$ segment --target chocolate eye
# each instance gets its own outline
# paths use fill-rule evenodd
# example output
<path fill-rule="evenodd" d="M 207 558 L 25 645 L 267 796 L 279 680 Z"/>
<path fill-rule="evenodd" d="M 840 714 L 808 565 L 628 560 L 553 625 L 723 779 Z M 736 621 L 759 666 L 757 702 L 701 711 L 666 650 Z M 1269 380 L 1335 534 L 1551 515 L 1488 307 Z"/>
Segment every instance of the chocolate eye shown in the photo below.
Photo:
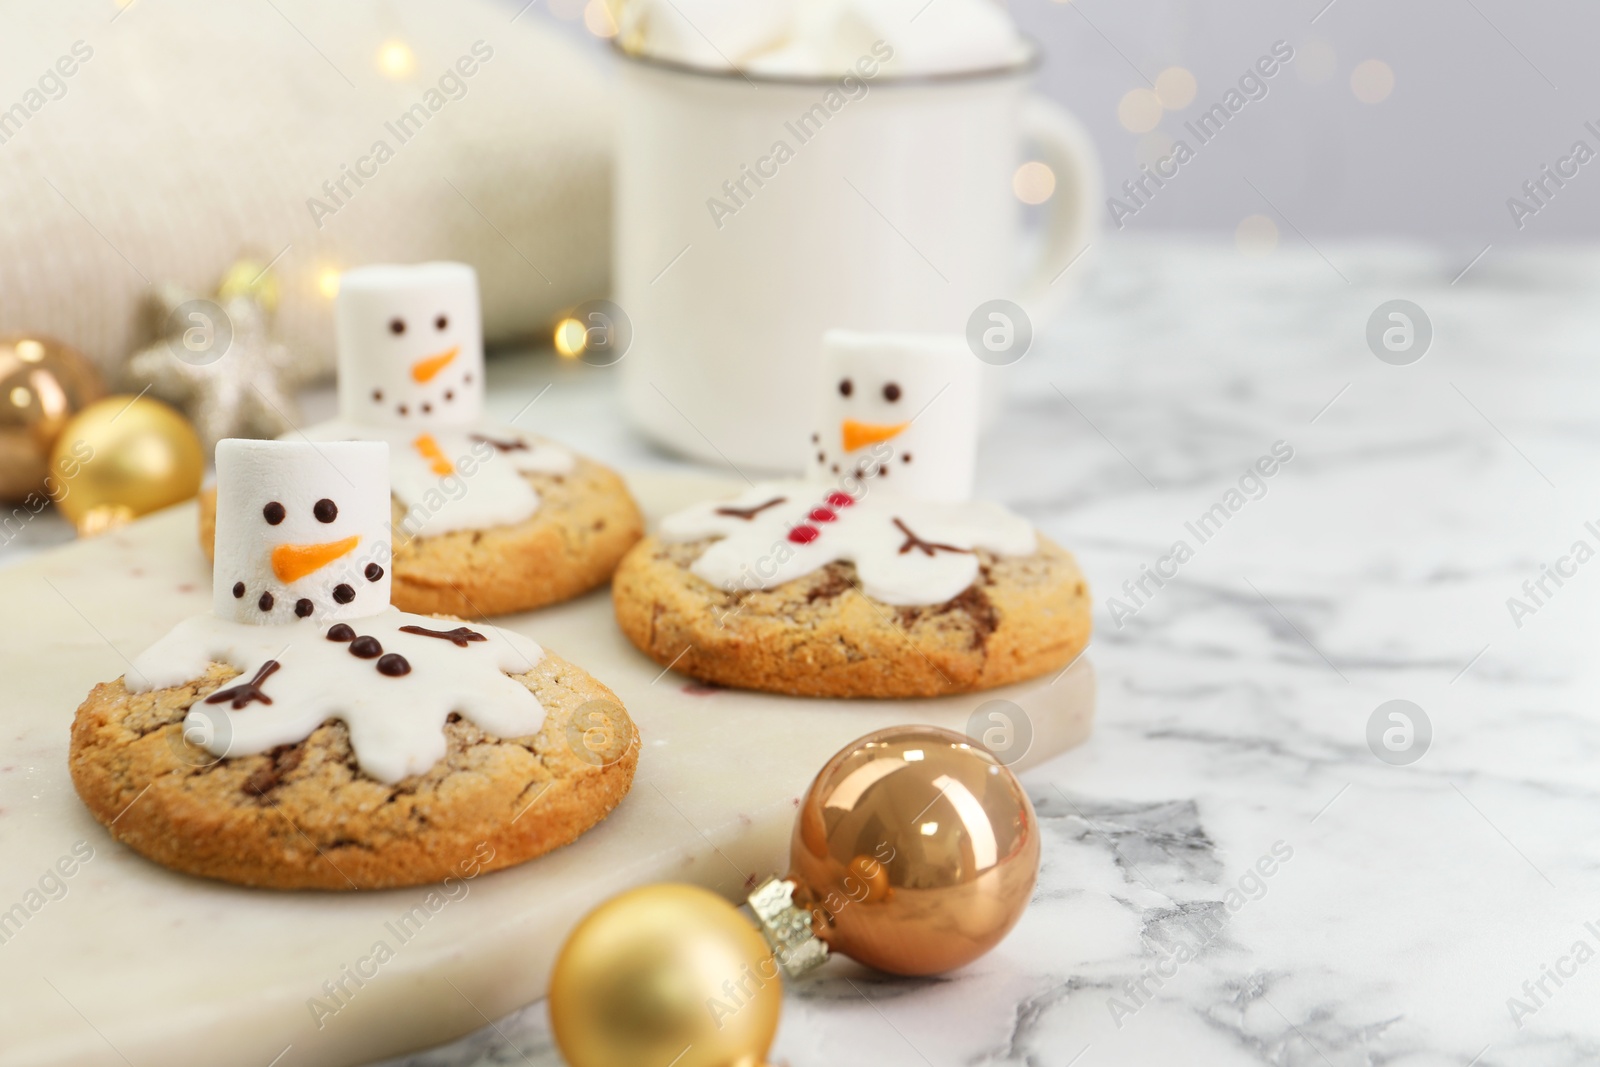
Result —
<path fill-rule="evenodd" d="M 263 516 L 268 523 L 275 526 L 282 522 L 286 514 L 286 509 L 281 503 L 274 501 L 267 503 L 263 509 Z"/>
<path fill-rule="evenodd" d="M 319 500 L 314 504 L 313 513 L 317 520 L 323 523 L 331 523 L 337 518 L 338 512 L 337 505 L 330 499 L 324 498 Z"/>
<path fill-rule="evenodd" d="M 850 397 L 853 392 L 853 383 L 848 377 L 840 381 L 838 387 L 841 396 Z"/>
<path fill-rule="evenodd" d="M 372 398 L 374 402 L 382 402 L 383 398 L 383 393 L 381 389 L 374 389 L 372 393 Z"/>
<path fill-rule="evenodd" d="M 437 330 L 442 331 L 447 328 L 449 324 L 449 320 L 447 316 L 441 313 L 435 320 L 435 325 Z"/>
<path fill-rule="evenodd" d="M 885 385 L 883 389 L 883 395 L 886 400 L 890 402 L 895 402 L 899 400 L 902 394 L 901 389 L 896 383 L 890 382 Z"/>
<path fill-rule="evenodd" d="M 392 334 L 399 335 L 405 334 L 406 324 L 403 319 L 398 317 L 390 320 L 389 327 Z"/>

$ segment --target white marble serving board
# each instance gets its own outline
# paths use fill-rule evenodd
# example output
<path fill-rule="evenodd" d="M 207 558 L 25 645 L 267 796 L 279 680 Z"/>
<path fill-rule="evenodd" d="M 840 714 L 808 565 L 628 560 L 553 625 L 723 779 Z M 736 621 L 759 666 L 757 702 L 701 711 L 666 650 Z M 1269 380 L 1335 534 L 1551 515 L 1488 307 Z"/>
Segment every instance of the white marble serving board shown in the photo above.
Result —
<path fill-rule="evenodd" d="M 99 1065 L 342 1067 L 450 1040 L 539 997 L 563 935 L 597 902 L 635 884 L 664 880 L 694 881 L 734 898 L 784 863 L 793 813 L 812 776 L 830 754 L 855 737 L 894 722 L 927 722 L 963 730 L 977 705 L 1000 696 L 1023 707 L 1036 733 L 1021 768 L 1057 754 L 1087 737 L 1093 713 L 1094 673 L 1085 659 L 1060 676 L 981 695 L 901 702 L 814 701 L 699 687 L 642 657 L 616 630 L 605 590 L 556 609 L 498 620 L 586 667 L 619 693 L 642 730 L 644 746 L 633 791 L 610 818 L 575 844 L 529 864 L 464 883 L 401 943 L 391 927 L 429 896 L 430 887 L 359 894 L 254 891 L 173 874 L 114 842 L 78 802 L 65 765 L 72 712 L 95 682 L 120 676 L 132 656 L 182 618 L 209 609 L 209 570 L 196 544 L 194 506 L 185 504 L 98 539 L 55 550 L 0 574 L 0 639 L 5 719 L 0 748 L 0 1066 Z M 632 481 L 649 515 L 730 487 L 727 482 L 651 474 Z M 371 953 L 380 940 L 395 953 L 340 1006 L 318 1029 L 310 1000 L 327 996 L 322 986 Z M 66 857 L 70 879 L 49 874 Z"/>

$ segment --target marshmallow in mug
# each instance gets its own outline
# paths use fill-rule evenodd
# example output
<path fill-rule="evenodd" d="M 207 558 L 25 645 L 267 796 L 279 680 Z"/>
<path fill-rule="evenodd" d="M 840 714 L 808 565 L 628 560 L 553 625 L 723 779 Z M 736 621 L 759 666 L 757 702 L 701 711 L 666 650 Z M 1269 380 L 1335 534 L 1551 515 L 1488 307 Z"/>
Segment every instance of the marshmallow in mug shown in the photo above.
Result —
<path fill-rule="evenodd" d="M 387 609 L 390 599 L 390 540 L 389 448 L 382 442 L 340 441 L 323 443 L 225 439 L 216 448 L 217 486 L 213 613 L 219 618 L 247 624 L 279 624 L 310 617 L 329 620 L 370 616 Z"/>
<path fill-rule="evenodd" d="M 1025 62 L 1029 52 L 1010 16 L 993 0 L 939 0 L 935 5 L 923 0 L 825 0 L 799 3 L 789 40 L 776 49 L 751 57 L 746 67 L 750 72 L 773 75 L 842 75 L 852 70 L 863 57 L 875 56 L 883 60 L 882 73 L 894 76 L 921 76 L 1007 68 Z"/>
<path fill-rule="evenodd" d="M 914 76 L 1011 67 L 1025 60 L 1029 51 L 1010 16 L 991 0 L 856 0 L 619 0 L 619 40 L 626 51 L 706 69 L 736 69 L 776 76 L 825 77 L 849 74 L 864 55 L 885 59 L 885 73 Z"/>
<path fill-rule="evenodd" d="M 617 19 L 619 44 L 628 52 L 704 68 L 724 68 L 754 54 L 781 46 L 788 33 L 793 14 L 791 2 L 776 0 L 617 0 L 609 5 Z M 697 26 L 708 26 L 711 36 L 698 31 Z"/>
<path fill-rule="evenodd" d="M 412 265 L 373 265 L 342 273 L 336 304 L 339 408 L 343 419 L 368 424 L 426 429 L 468 426 L 481 417 L 484 407 L 484 363 L 476 271 L 463 263 L 435 262 Z"/>
<path fill-rule="evenodd" d="M 961 336 L 867 333 L 832 330 L 823 337 L 823 395 L 817 427 L 812 437 L 808 469 L 812 480 L 835 481 L 842 477 L 874 471 L 896 494 L 936 501 L 962 501 L 971 497 L 979 423 L 979 365 Z"/>

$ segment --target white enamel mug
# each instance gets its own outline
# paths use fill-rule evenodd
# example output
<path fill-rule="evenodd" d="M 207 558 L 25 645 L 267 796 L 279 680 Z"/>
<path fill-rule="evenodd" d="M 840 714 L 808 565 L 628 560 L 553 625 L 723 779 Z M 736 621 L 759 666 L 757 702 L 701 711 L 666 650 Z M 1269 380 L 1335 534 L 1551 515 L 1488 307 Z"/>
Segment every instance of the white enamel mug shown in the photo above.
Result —
<path fill-rule="evenodd" d="M 1088 136 L 1072 116 L 1028 91 L 1033 61 L 1005 69 L 922 78 L 785 79 L 695 69 L 627 55 L 622 62 L 615 232 L 616 301 L 632 322 L 632 345 L 620 365 L 625 409 L 648 437 L 692 457 L 773 471 L 799 470 L 820 391 L 821 336 L 828 328 L 963 333 L 978 306 L 998 298 L 1024 307 L 1036 332 L 1060 306 L 1069 284 L 1058 276 L 1089 243 L 1102 190 L 1099 165 Z M 1022 207 L 1011 185 L 1026 146 L 1058 176 L 1037 254 L 1024 264 Z"/>

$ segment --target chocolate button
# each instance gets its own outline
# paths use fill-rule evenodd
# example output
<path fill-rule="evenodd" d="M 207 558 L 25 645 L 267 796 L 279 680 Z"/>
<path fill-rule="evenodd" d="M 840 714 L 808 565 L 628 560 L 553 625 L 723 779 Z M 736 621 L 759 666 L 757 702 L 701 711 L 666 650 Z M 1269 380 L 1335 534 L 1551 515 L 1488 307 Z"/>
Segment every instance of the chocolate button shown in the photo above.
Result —
<path fill-rule="evenodd" d="M 359 636 L 352 641 L 349 647 L 349 652 L 359 658 L 370 659 L 380 657 L 383 653 L 381 644 L 376 638 L 369 636 Z"/>
<path fill-rule="evenodd" d="M 409 662 L 399 654 L 390 653 L 382 656 L 377 662 L 376 666 L 378 671 L 387 676 L 396 677 L 408 674 L 411 669 Z"/>

